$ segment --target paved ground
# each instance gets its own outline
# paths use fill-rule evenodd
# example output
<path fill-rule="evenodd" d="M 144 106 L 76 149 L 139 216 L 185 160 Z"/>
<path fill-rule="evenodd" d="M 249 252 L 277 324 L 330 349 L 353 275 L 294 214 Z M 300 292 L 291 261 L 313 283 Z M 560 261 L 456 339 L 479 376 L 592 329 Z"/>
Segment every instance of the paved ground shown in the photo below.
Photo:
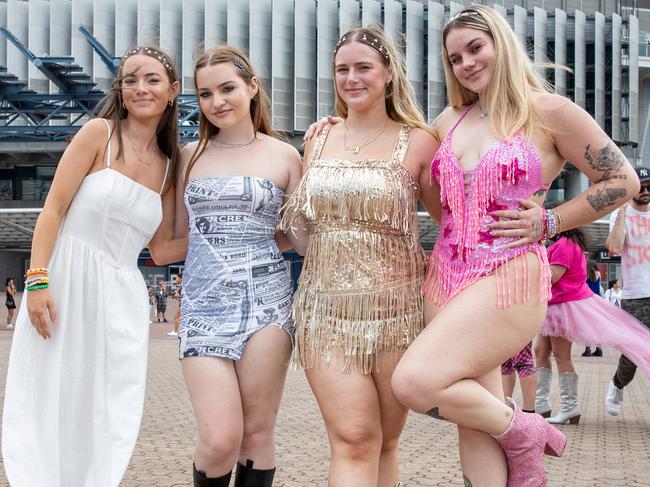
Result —
<path fill-rule="evenodd" d="M 560 459 L 549 458 L 546 464 L 551 486 L 582 487 L 623 487 L 650 486 L 650 380 L 641 373 L 626 390 L 623 414 L 617 417 L 609 416 L 604 408 L 603 399 L 609 379 L 615 368 L 618 354 L 615 350 L 606 350 L 603 358 L 581 358 L 577 349 L 575 360 L 580 376 L 580 406 L 583 414 L 579 426 L 561 426 L 569 440 L 565 456 Z M 138 443 L 122 487 L 158 487 L 191 486 L 192 453 L 196 431 L 189 401 L 183 382 L 177 357 L 176 340 L 166 336 L 171 324 L 152 324 L 151 331 L 148 384 L 143 421 Z M 328 463 L 328 445 L 320 414 L 302 373 L 291 371 L 288 379 L 277 428 L 278 464 L 275 487 L 325 486 Z M 411 414 L 401 441 L 401 477 L 404 487 L 461 486 L 455 431 L 452 425 Z M 3 395 L 7 360 L 12 333 L 0 327 L 0 389 Z M 168 318 L 172 318 L 176 302 L 170 300 Z M 0 474 L 0 486 L 8 486 L 2 470 Z M 556 387 L 552 401 L 557 408 L 558 398 Z M 0 324 L 5 322 L 4 307 L 0 312 Z"/>

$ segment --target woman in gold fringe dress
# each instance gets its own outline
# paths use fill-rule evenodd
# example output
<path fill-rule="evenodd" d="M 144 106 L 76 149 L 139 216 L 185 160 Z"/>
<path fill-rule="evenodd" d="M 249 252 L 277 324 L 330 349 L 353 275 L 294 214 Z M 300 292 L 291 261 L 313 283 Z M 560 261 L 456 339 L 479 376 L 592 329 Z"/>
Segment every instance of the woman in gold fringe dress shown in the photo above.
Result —
<path fill-rule="evenodd" d="M 429 133 L 405 75 L 403 58 L 381 30 L 373 28 L 357 28 L 343 35 L 335 49 L 333 59 L 337 111 L 345 122 L 327 127 L 306 146 L 302 181 L 285 209 L 283 224 L 285 231 L 306 227 L 310 238 L 294 305 L 296 340 L 293 360 L 295 365 L 304 369 L 325 421 L 331 448 L 329 486 L 395 486 L 398 480 L 398 441 L 408 412 L 393 396 L 390 382 L 393 368 L 405 349 L 423 328 L 421 289 L 425 271 L 425 260 L 418 240 L 417 205 L 419 198 L 428 207 L 438 196 L 430 191 L 428 169 L 438 144 Z"/>

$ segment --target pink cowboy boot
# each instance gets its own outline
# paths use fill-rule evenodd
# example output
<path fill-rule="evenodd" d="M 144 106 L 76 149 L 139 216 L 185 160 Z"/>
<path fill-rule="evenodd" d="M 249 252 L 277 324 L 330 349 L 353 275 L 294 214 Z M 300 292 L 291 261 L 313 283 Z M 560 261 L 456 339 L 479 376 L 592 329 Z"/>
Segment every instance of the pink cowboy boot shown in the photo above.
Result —
<path fill-rule="evenodd" d="M 562 455 L 566 444 L 566 436 L 550 424 L 539 414 L 523 412 L 509 397 L 508 399 L 514 410 L 513 418 L 509 427 L 503 434 L 494 437 L 503 449 L 506 455 L 508 470 L 508 478 L 507 487 L 545 487 L 547 483 L 544 467 L 544 454 L 558 457 Z"/>

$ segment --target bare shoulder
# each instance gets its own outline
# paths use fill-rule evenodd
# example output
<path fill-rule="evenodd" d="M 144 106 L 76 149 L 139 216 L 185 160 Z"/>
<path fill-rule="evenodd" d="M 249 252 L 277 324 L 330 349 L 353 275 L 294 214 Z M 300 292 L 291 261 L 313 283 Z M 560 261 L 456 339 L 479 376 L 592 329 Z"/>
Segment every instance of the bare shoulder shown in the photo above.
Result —
<path fill-rule="evenodd" d="M 93 143 L 93 145 L 104 145 L 108 140 L 108 133 L 107 122 L 112 130 L 113 123 L 114 122 L 99 118 L 95 118 L 88 121 L 84 124 L 76 134 L 75 138 L 79 137 L 85 141 L 89 141 Z"/>
<path fill-rule="evenodd" d="M 181 147 L 179 151 L 178 166 L 178 175 L 184 174 L 186 168 L 188 164 L 196 150 L 199 144 L 199 141 L 194 141 L 186 144 Z"/>
<path fill-rule="evenodd" d="M 580 107 L 564 96 L 555 93 L 543 92 L 533 92 L 532 97 L 533 101 L 538 112 L 543 121 L 547 124 L 553 124 L 565 122 L 567 116 L 572 118 L 583 113 L 586 114 Z"/>
<path fill-rule="evenodd" d="M 181 148 L 179 152 L 181 156 L 181 157 L 186 156 L 189 154 L 191 155 L 196 149 L 198 147 L 199 141 L 197 140 L 198 141 L 194 141 L 184 144 Z"/>
<path fill-rule="evenodd" d="M 440 141 L 445 137 L 453 125 L 467 108 L 468 107 L 457 107 L 447 106 L 434 120 L 432 125 L 436 138 Z"/>
<path fill-rule="evenodd" d="M 289 158 L 300 157 L 299 153 L 295 147 L 289 143 L 280 139 L 273 137 L 264 135 L 263 137 L 269 148 L 271 150 L 276 154 Z"/>
<path fill-rule="evenodd" d="M 179 159 L 182 165 L 183 164 L 187 163 L 196 150 L 199 144 L 199 141 L 193 141 L 184 145 L 180 148 L 179 155 Z"/>
<path fill-rule="evenodd" d="M 409 145 L 409 149 L 416 149 L 418 153 L 433 153 L 437 150 L 439 143 L 431 132 L 420 128 L 413 128 Z"/>

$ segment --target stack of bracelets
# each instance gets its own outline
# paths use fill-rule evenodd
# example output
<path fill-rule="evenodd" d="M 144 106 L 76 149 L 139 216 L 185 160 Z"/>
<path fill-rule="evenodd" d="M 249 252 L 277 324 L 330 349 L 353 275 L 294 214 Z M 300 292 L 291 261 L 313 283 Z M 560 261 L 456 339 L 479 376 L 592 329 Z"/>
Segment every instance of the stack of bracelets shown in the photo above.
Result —
<path fill-rule="evenodd" d="M 541 240 L 543 241 L 549 239 L 553 237 L 560 232 L 561 223 L 562 223 L 561 219 L 558 213 L 553 209 L 546 209 L 542 208 L 542 233 Z"/>
<path fill-rule="evenodd" d="M 47 268 L 31 268 L 26 273 L 25 290 L 30 291 L 42 289 L 46 289 L 49 287 L 48 270 Z"/>

